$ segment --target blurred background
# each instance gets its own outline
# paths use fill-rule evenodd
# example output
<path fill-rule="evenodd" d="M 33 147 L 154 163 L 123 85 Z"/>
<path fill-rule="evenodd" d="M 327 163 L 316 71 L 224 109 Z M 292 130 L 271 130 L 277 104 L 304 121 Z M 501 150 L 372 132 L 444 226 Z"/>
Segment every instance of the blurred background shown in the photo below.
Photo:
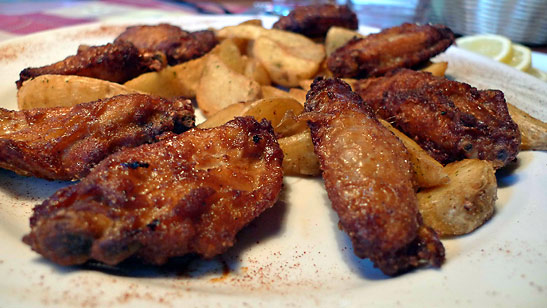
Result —
<path fill-rule="evenodd" d="M 348 5 L 357 13 L 361 24 L 381 28 L 391 27 L 406 22 L 416 22 L 423 23 L 430 22 L 446 24 L 460 35 L 483 33 L 501 34 L 516 42 L 539 48 L 547 46 L 547 0 L 395 0 L 283 0 L 261 1 L 235 0 L 180 1 L 174 0 L 55 0 L 7 0 L 0 0 L 0 37 L 14 33 L 21 34 L 58 27 L 59 22 L 51 19 L 58 18 L 72 19 L 64 22 L 70 24 L 74 24 L 120 16 L 150 16 L 181 13 L 196 14 L 253 14 L 286 15 L 293 7 L 328 2 Z"/>

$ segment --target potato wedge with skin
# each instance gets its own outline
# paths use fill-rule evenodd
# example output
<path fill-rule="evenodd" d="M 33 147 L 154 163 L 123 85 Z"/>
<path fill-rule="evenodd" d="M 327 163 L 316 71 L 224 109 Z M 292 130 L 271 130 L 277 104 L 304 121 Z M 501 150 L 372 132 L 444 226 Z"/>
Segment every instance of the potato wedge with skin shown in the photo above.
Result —
<path fill-rule="evenodd" d="M 207 58 L 196 93 L 196 100 L 199 107 L 207 117 L 232 104 L 236 103 L 253 101 L 261 97 L 261 89 L 259 83 L 249 78 L 230 69 L 218 56 L 211 54 Z"/>
<path fill-rule="evenodd" d="M 347 42 L 356 37 L 362 38 L 366 36 L 355 31 L 340 27 L 331 27 L 328 31 L 325 38 L 325 43 L 326 55 L 329 55 L 337 49 L 345 45 Z"/>
<path fill-rule="evenodd" d="M 314 152 L 314 149 L 309 129 L 306 129 L 299 133 L 291 136 L 278 139 L 278 142 L 284 154 L 283 165 L 283 170 L 285 175 L 291 175 L 295 176 L 300 175 L 313 176 L 320 175 L 319 162 Z"/>
<path fill-rule="evenodd" d="M 448 63 L 446 62 L 429 62 L 429 64 L 427 64 L 419 70 L 432 73 L 435 76 L 440 77 L 444 76 L 447 69 Z"/>
<path fill-rule="evenodd" d="M 82 103 L 110 97 L 117 95 L 135 93 L 141 92 L 120 84 L 99 79 L 87 77 L 68 75 L 48 75 L 42 75 L 24 82 L 22 86 L 18 91 L 17 96 L 18 106 L 19 110 L 36 108 L 64 106 L 62 107 L 70 107 Z"/>
<path fill-rule="evenodd" d="M 245 109 L 251 102 L 244 102 L 240 103 L 236 103 L 228 106 L 217 112 L 211 116 L 205 121 L 196 126 L 202 128 L 207 128 L 216 127 L 222 125 L 238 116 L 241 116 L 245 110 Z"/>
<path fill-rule="evenodd" d="M 246 61 L 244 69 L 244 75 L 256 81 L 262 85 L 270 85 L 271 81 L 270 77 L 268 73 L 264 67 L 257 59 L 244 56 L 245 61 Z"/>
<path fill-rule="evenodd" d="M 290 95 L 285 91 L 275 87 L 271 86 L 264 85 L 261 87 L 262 91 L 263 98 L 286 97 L 290 97 Z"/>
<path fill-rule="evenodd" d="M 305 105 L 304 104 L 306 100 L 307 91 L 297 88 L 290 88 L 289 91 L 289 95 L 303 105 Z"/>
<path fill-rule="evenodd" d="M 232 38 L 237 38 L 249 40 L 256 40 L 260 37 L 266 37 L 283 46 L 285 50 L 289 50 L 292 55 L 317 62 L 321 62 L 325 57 L 325 52 L 323 44 L 317 44 L 305 36 L 296 33 L 274 29 L 266 29 L 262 27 L 247 24 L 245 25 L 229 26 L 221 29 L 216 32 L 217 36 L 221 39 Z"/>
<path fill-rule="evenodd" d="M 379 119 L 380 123 L 386 127 L 400 139 L 409 152 L 412 167 L 415 173 L 415 178 L 417 183 L 420 188 L 428 188 L 448 183 L 450 179 L 447 173 L 439 162 L 432 157 L 413 140 L 395 128 L 385 120 Z"/>
<path fill-rule="evenodd" d="M 474 230 L 483 224 L 494 214 L 494 203 L 497 198 L 497 186 L 495 172 L 491 164 L 487 161 L 475 159 L 467 159 L 444 166 L 450 178 L 450 183 L 421 191 L 417 194 L 419 210 L 425 224 L 431 227 L 441 236 L 450 236 L 466 234 Z"/>
<path fill-rule="evenodd" d="M 507 103 L 509 113 L 514 122 L 518 125 L 521 135 L 521 144 L 520 146 L 521 150 L 539 150 L 543 151 L 547 150 L 547 123 L 541 121 L 533 117 L 527 113 L 513 105 L 509 103 Z"/>
<path fill-rule="evenodd" d="M 300 103 L 293 99 L 288 97 L 275 97 L 273 98 L 261 99 L 252 103 L 246 107 L 243 113 L 243 116 L 253 116 L 257 121 L 261 121 L 262 119 L 266 119 L 271 122 L 271 124 L 275 132 L 284 129 L 282 121 L 285 117 L 285 114 L 289 111 L 293 114 L 300 114 L 304 108 Z"/>
<path fill-rule="evenodd" d="M 295 56 L 274 41 L 265 37 L 260 37 L 253 44 L 253 56 L 260 61 L 268 73 L 272 81 L 279 85 L 287 87 L 293 87 L 298 85 L 301 80 L 313 77 L 319 69 L 320 62 L 316 62 L 312 60 L 302 58 Z"/>
<path fill-rule="evenodd" d="M 222 62 L 228 66 L 232 70 L 240 74 L 244 74 L 247 60 L 248 59 L 243 57 L 238 46 L 236 44 L 232 39 L 226 39 L 216 46 L 216 48 L 209 53 L 214 54 L 218 56 Z"/>
<path fill-rule="evenodd" d="M 206 59 L 207 55 L 199 58 L 173 66 L 168 66 L 157 72 L 151 72 L 143 74 L 123 84 L 129 88 L 148 93 L 168 98 L 175 97 L 195 98 L 196 92 Z"/>

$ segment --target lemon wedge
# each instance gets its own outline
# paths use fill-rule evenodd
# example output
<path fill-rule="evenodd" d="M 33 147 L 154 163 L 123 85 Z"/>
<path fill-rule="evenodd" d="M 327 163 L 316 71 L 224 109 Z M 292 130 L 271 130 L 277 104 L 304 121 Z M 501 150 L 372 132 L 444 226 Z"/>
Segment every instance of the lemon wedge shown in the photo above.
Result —
<path fill-rule="evenodd" d="M 456 39 L 456 43 L 459 47 L 488 57 L 500 62 L 508 63 L 512 61 L 512 44 L 510 40 L 504 36 L 487 34 L 485 35 L 480 35 L 466 36 Z"/>
<path fill-rule="evenodd" d="M 531 67 L 526 72 L 542 80 L 547 82 L 547 72 L 542 71 L 538 69 Z"/>
<path fill-rule="evenodd" d="M 512 44 L 512 55 L 511 59 L 507 64 L 521 71 L 526 71 L 530 69 L 532 60 L 531 55 L 531 51 L 529 48 L 519 44 Z"/>

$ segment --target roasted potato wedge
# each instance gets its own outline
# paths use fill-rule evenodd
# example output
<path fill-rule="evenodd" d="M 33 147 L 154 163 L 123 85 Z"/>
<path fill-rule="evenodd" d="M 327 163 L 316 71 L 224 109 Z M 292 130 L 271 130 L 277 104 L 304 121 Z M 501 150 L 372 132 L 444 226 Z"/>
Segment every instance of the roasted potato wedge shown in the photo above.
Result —
<path fill-rule="evenodd" d="M 497 186 L 494 168 L 488 161 L 475 159 L 465 159 L 445 166 L 445 170 L 450 178 L 450 183 L 420 191 L 417 195 L 419 203 L 419 209 L 425 224 L 431 227 L 441 236 L 450 236 L 466 234 L 474 230 L 480 226 L 492 216 L 494 211 L 494 203 L 497 198 Z"/>
<path fill-rule="evenodd" d="M 217 31 L 217 35 L 220 39 L 235 38 L 250 40 L 256 40 L 260 37 L 266 37 L 281 45 L 285 49 L 292 55 L 317 62 L 321 62 L 325 57 L 325 52 L 323 44 L 317 44 L 305 36 L 296 33 L 274 29 L 266 29 L 262 27 L 246 24 L 245 25 L 229 26 L 221 29 Z"/>
<path fill-rule="evenodd" d="M 272 39 L 265 37 L 260 37 L 253 43 L 253 56 L 260 61 L 268 73 L 273 82 L 279 85 L 287 87 L 292 87 L 297 86 L 300 80 L 308 79 L 314 76 L 319 69 L 320 62 L 296 56 Z"/>
<path fill-rule="evenodd" d="M 448 63 L 446 62 L 429 62 L 431 63 L 427 64 L 420 70 L 425 71 L 432 73 L 435 76 L 441 77 L 444 76 L 447 69 Z"/>
<path fill-rule="evenodd" d="M 306 100 L 307 91 L 297 88 L 290 88 L 288 93 L 289 93 L 290 96 L 295 99 L 303 105 L 305 105 L 304 104 Z"/>
<path fill-rule="evenodd" d="M 125 83 L 126 87 L 151 94 L 169 98 L 182 96 L 188 98 L 194 98 L 196 95 L 196 91 L 207 55 L 199 58 L 173 66 L 169 66 L 157 72 L 151 72 L 143 74 Z"/>
<path fill-rule="evenodd" d="M 261 87 L 263 96 L 263 98 L 286 97 L 290 97 L 289 93 L 285 91 L 275 87 L 266 85 Z"/>
<path fill-rule="evenodd" d="M 232 70 L 240 74 L 244 74 L 247 59 L 243 57 L 237 44 L 231 39 L 226 39 L 216 46 L 210 53 L 218 56 L 222 62 Z"/>
<path fill-rule="evenodd" d="M 60 106 L 69 107 L 77 104 L 110 97 L 117 95 L 124 94 L 137 93 L 138 91 L 113 82 L 87 77 L 68 75 L 52 75 L 46 74 L 34 78 L 23 83 L 17 94 L 18 107 L 20 110 L 27 109 L 49 107 L 56 107 Z"/>
<path fill-rule="evenodd" d="M 362 38 L 366 36 L 355 31 L 340 27 L 331 27 L 327 33 L 325 39 L 325 47 L 327 56 L 331 54 L 332 52 L 346 44 L 349 41 L 354 38 Z"/>
<path fill-rule="evenodd" d="M 286 118 L 294 117 L 295 114 L 299 114 L 303 111 L 303 106 L 295 100 L 289 97 L 275 97 L 273 98 L 269 98 L 261 99 L 250 104 L 246 107 L 242 115 L 245 116 L 252 116 L 259 121 L 263 119 L 269 120 L 277 135 L 278 134 L 285 135 L 294 130 L 293 126 L 295 125 L 297 121 L 290 121 Z"/>
<path fill-rule="evenodd" d="M 317 72 L 321 63 L 325 57 L 324 47 L 320 44 L 317 44 L 308 38 L 299 34 L 273 29 L 267 29 L 251 25 L 237 25 L 239 26 L 226 27 L 217 31 L 217 35 L 221 38 L 232 38 L 245 39 L 250 41 L 254 41 L 250 54 L 261 62 L 273 82 L 286 87 L 296 86 L 299 80 L 313 77 Z"/>
<path fill-rule="evenodd" d="M 434 187 L 440 185 L 445 184 L 449 182 L 449 176 L 440 163 L 433 158 L 413 140 L 395 128 L 389 123 L 381 119 L 378 119 L 381 123 L 398 137 L 403 143 L 409 152 L 412 166 L 416 176 L 416 181 L 419 187 L 424 188 Z"/>
<path fill-rule="evenodd" d="M 249 58 L 245 57 L 246 62 L 244 69 L 244 75 L 256 81 L 262 85 L 270 85 L 271 81 L 270 77 L 268 73 L 264 67 L 257 59 L 253 58 Z"/>
<path fill-rule="evenodd" d="M 217 112 L 211 116 L 205 121 L 196 126 L 202 128 L 207 128 L 216 127 L 222 125 L 236 117 L 242 115 L 246 108 L 251 102 L 243 102 L 241 103 L 235 103 L 228 106 Z"/>
<path fill-rule="evenodd" d="M 512 118 L 518 125 L 521 135 L 521 144 L 520 146 L 521 150 L 539 150 L 543 151 L 547 150 L 547 123 L 541 121 L 533 117 L 527 113 L 513 105 L 509 103 L 507 103 L 509 113 Z"/>
<path fill-rule="evenodd" d="M 315 154 L 310 132 L 308 128 L 294 135 L 278 139 L 279 144 L 284 154 L 283 165 L 283 170 L 285 175 L 308 175 L 313 176 L 320 175 L 319 162 Z"/>
<path fill-rule="evenodd" d="M 245 76 L 234 71 L 227 65 L 215 54 L 208 55 L 196 93 L 196 100 L 199 107 L 207 117 L 232 104 L 236 103 L 253 101 L 261 97 L 261 88 L 259 83 Z"/>

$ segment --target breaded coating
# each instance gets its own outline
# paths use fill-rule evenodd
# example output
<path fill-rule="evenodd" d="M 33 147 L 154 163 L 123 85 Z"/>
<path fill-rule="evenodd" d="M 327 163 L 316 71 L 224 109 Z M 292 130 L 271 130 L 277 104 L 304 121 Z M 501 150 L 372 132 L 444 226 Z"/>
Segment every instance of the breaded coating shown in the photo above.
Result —
<path fill-rule="evenodd" d="M 51 261 L 63 265 L 81 264 L 92 259 L 111 265 L 117 264 L 134 255 L 146 263 L 163 264 L 171 257 L 195 253 L 207 258 L 223 253 L 234 244 L 236 234 L 246 225 L 275 203 L 282 187 L 282 154 L 270 124 L 266 121 L 259 123 L 251 117 L 234 119 L 223 126 L 209 129 L 194 129 L 182 134 L 168 137 L 156 143 L 124 150 L 110 156 L 97 165 L 88 176 L 78 183 L 61 189 L 43 203 L 35 207 L 30 221 L 31 232 L 22 239 L 35 250 Z"/>
<path fill-rule="evenodd" d="M 108 44 L 100 46 L 81 46 L 76 55 L 68 57 L 61 61 L 46 66 L 35 68 L 27 68 L 20 72 L 20 79 L 16 82 L 17 88 L 21 87 L 24 81 L 44 74 L 75 75 L 100 79 L 119 83 L 123 83 L 144 73 L 150 71 L 159 70 L 165 66 L 165 59 L 152 54 L 141 55 L 136 47 L 127 41 L 114 44 Z"/>
<path fill-rule="evenodd" d="M 339 226 L 348 234 L 352 241 L 355 254 L 361 258 L 368 258 L 387 275 L 393 275 L 427 264 L 440 266 L 444 259 L 444 248 L 433 230 L 423 225 L 418 209 L 413 173 L 410 164 L 409 154 L 399 139 L 379 123 L 372 111 L 362 104 L 360 97 L 352 91 L 349 85 L 338 79 L 315 80 L 307 97 L 303 118 L 308 120 L 315 152 L 319 160 L 326 189 L 333 208 L 340 218 Z"/>
<path fill-rule="evenodd" d="M 443 77 L 436 77 L 427 72 L 420 72 L 406 69 L 402 69 L 387 76 L 358 81 L 354 86 L 355 90 L 374 111 L 377 116 L 384 119 L 413 139 L 433 157 L 444 164 L 467 158 L 476 158 L 491 161 L 497 169 L 516 159 L 521 141 L 518 127 L 510 117 L 503 93 L 497 90 L 479 90 L 467 84 L 449 80 Z"/>
<path fill-rule="evenodd" d="M 194 112 L 190 101 L 186 100 L 171 101 L 157 97 L 141 94 L 121 95 L 106 99 L 77 105 L 73 107 L 40 108 L 18 111 L 0 110 L 0 167 L 11 170 L 22 175 L 39 177 L 51 180 L 72 180 L 79 179 L 87 175 L 93 166 L 109 155 L 126 147 L 134 147 L 142 144 L 154 142 L 159 135 L 172 131 L 179 133 L 185 131 L 194 126 Z"/>
<path fill-rule="evenodd" d="M 302 34 L 309 37 L 324 37 L 330 28 L 334 26 L 346 28 L 354 30 L 358 29 L 358 22 L 356 14 L 347 6 L 328 4 L 322 4 L 320 5 L 300 6 L 295 8 L 286 16 L 281 17 L 273 26 L 273 28 Z"/>
<path fill-rule="evenodd" d="M 213 31 L 207 30 L 192 32 L 187 32 L 176 26 L 164 23 L 157 25 L 142 25 L 129 27 L 115 39 L 115 43 L 122 42 L 129 42 L 135 45 L 142 53 L 151 52 L 162 52 L 166 57 L 169 65 L 175 65 L 196 58 L 200 57 L 208 52 L 219 43 Z"/>
<path fill-rule="evenodd" d="M 337 77 L 354 78 L 362 78 L 381 75 L 398 68 L 411 68 L 427 61 L 432 57 L 446 50 L 454 41 L 454 34 L 449 28 L 443 25 L 421 25 L 405 23 L 403 25 L 386 29 L 376 34 L 372 34 L 362 38 L 355 38 L 350 41 L 332 53 L 327 60 L 328 69 Z"/>

